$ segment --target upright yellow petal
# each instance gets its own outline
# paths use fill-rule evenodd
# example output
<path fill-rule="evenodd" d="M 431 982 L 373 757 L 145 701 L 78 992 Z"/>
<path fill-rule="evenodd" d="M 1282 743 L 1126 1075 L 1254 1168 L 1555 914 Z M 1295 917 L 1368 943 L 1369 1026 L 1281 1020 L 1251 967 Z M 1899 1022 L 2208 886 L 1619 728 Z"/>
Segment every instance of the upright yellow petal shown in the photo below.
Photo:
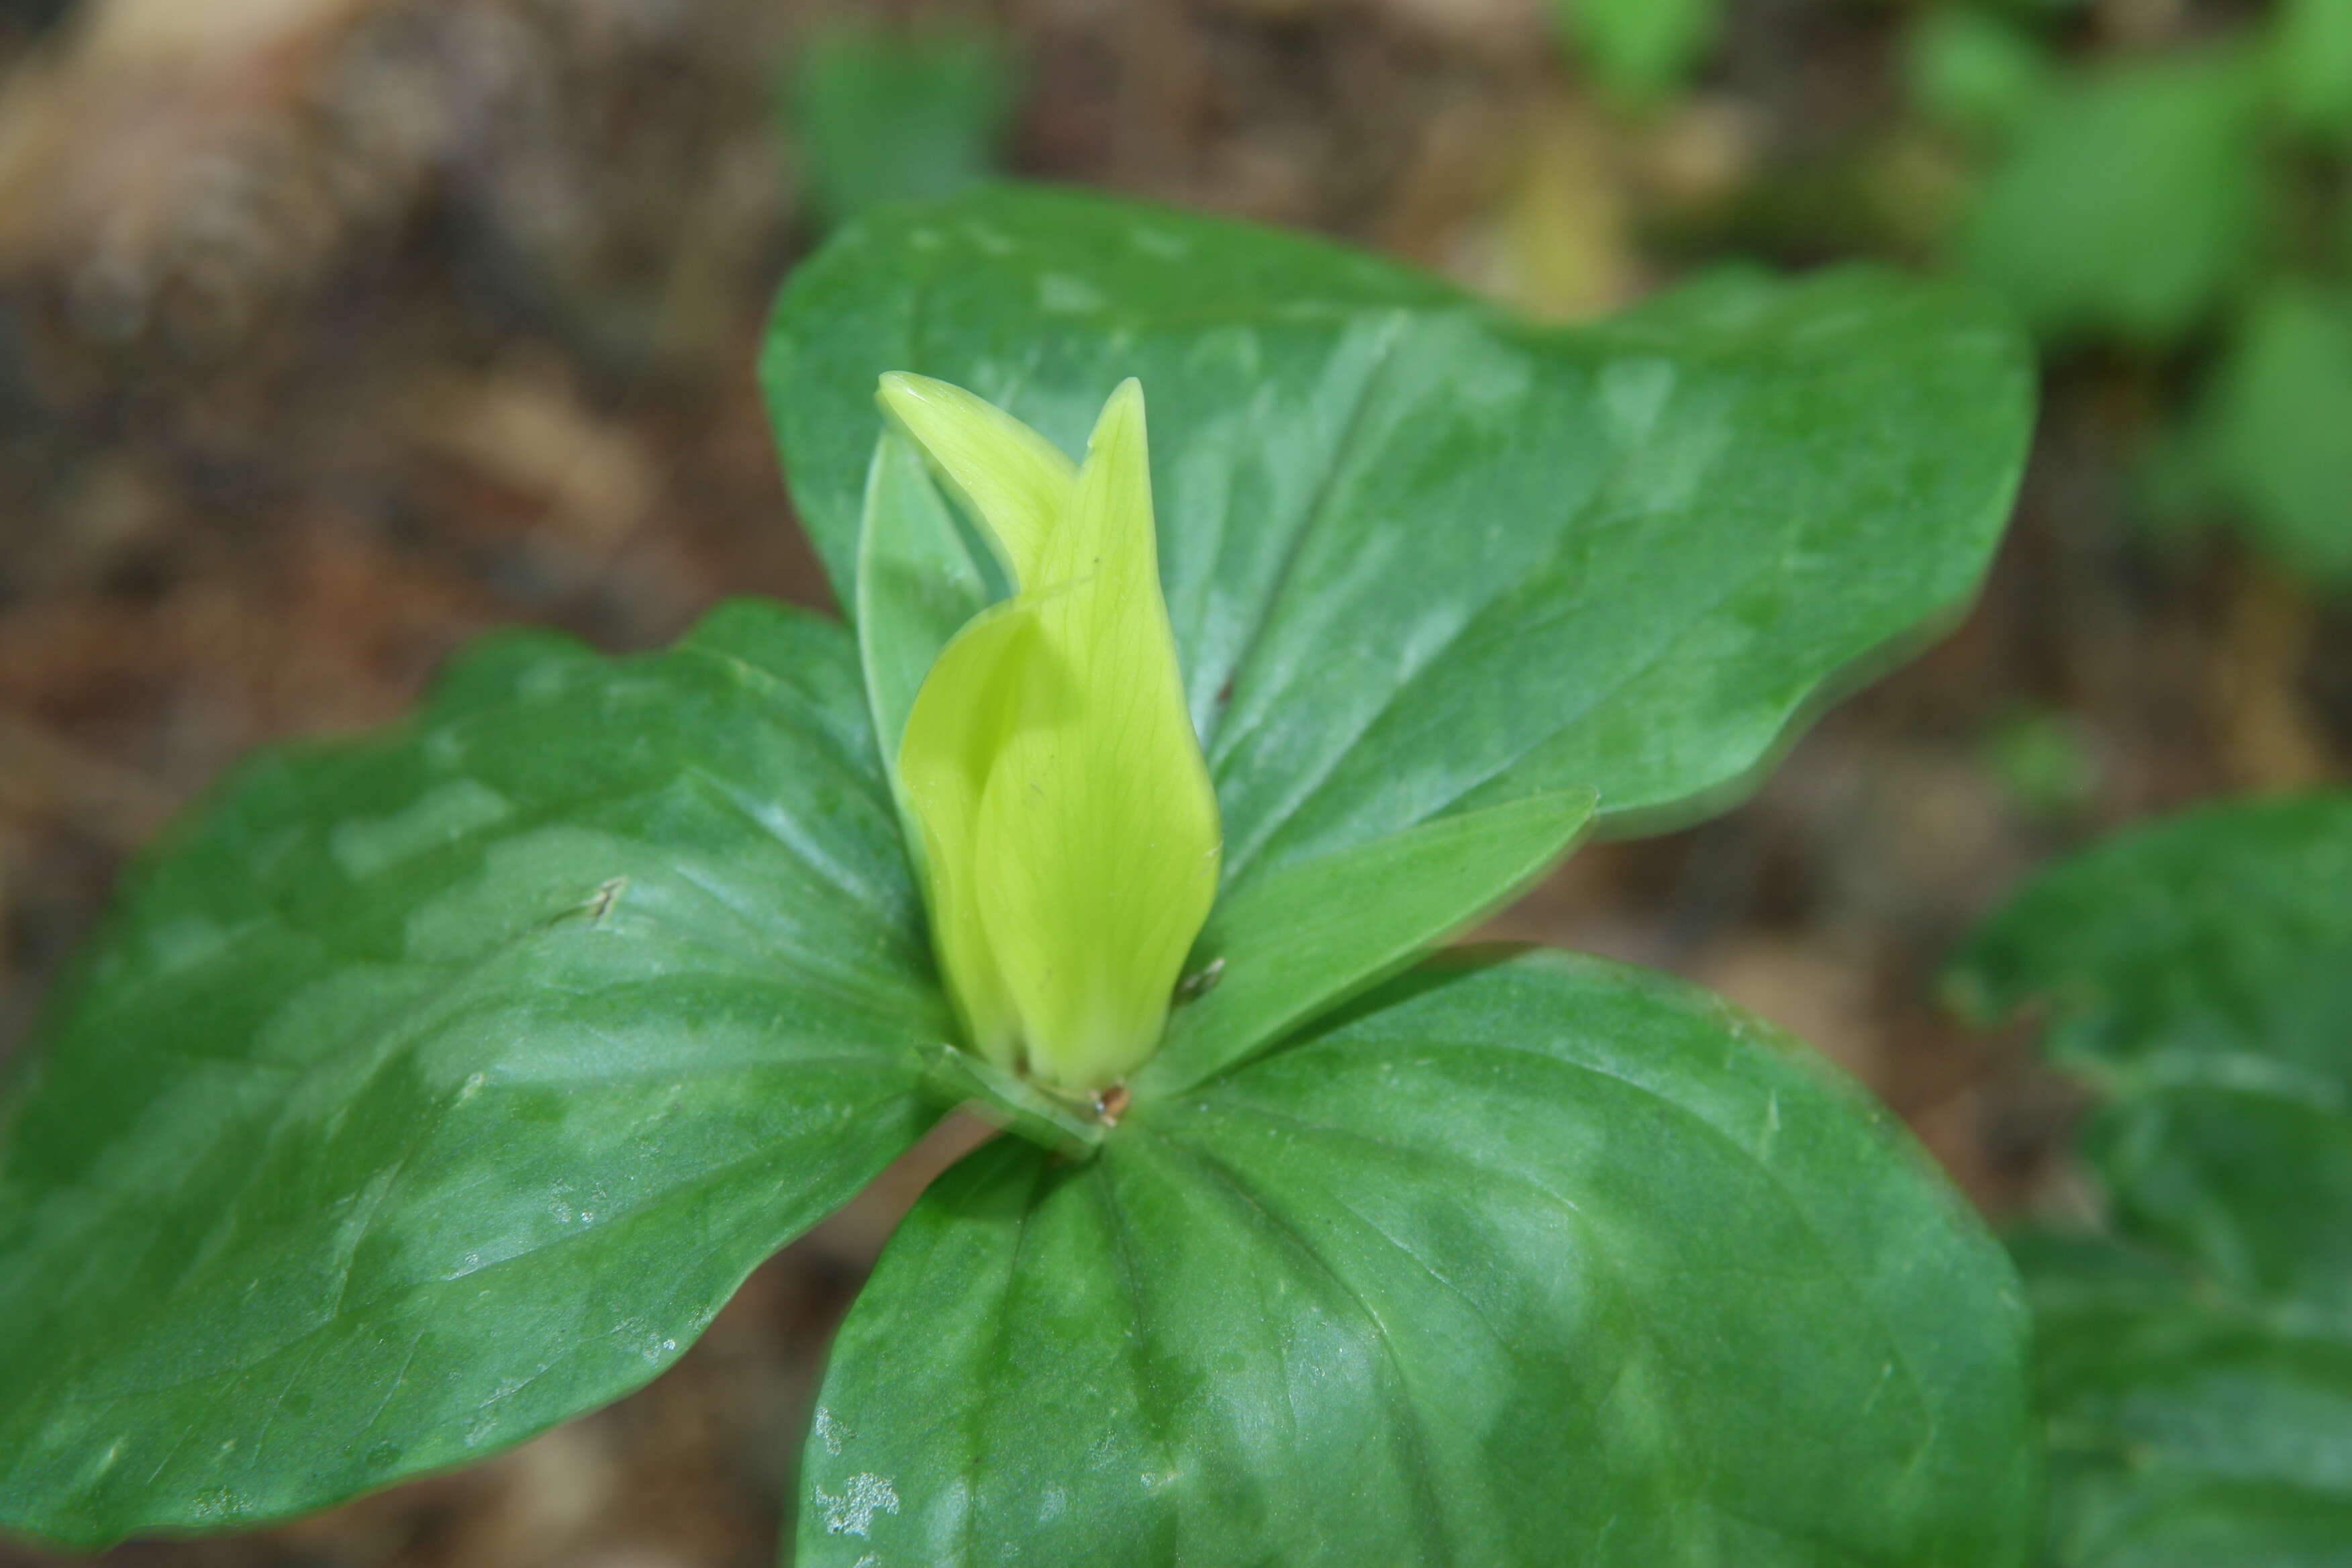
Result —
<path fill-rule="evenodd" d="M 884 409 L 923 450 L 958 500 L 980 524 L 1016 585 L 1030 586 L 1036 558 L 1055 521 L 1067 509 L 1075 479 L 1075 467 L 1061 450 L 1026 425 L 963 388 L 926 377 L 894 371 L 882 376 L 877 398 Z"/>
<path fill-rule="evenodd" d="M 1008 1070 L 1017 1069 L 1023 1031 L 987 937 L 976 875 L 976 837 L 988 776 L 1018 717 L 1024 662 L 1034 658 L 1037 627 L 1030 608 L 1014 600 L 993 606 L 966 625 L 940 653 L 909 709 L 898 758 L 898 785 L 906 813 L 920 832 L 919 857 L 935 952 L 949 994 L 973 1050 Z"/>
<path fill-rule="evenodd" d="M 1022 596 L 1035 603 L 1037 673 L 1022 685 L 1022 710 L 988 780 L 977 835 L 981 910 L 1041 1077 L 1069 1088 L 1097 1087 L 1126 1076 L 1156 1049 L 1181 966 L 1208 912 L 1217 885 L 1222 836 L 1213 792 L 1189 714 L 1159 578 L 1141 387 L 1131 379 L 1114 392 L 1095 429 L 1067 517 L 1043 542 L 1034 585 Z"/>
<path fill-rule="evenodd" d="M 1157 1049 L 1178 973 L 1215 894 L 1221 845 L 1217 806 L 1186 704 L 1159 577 L 1142 393 L 1131 379 L 1111 395 L 1076 475 L 1044 438 L 965 392 L 915 376 L 886 376 L 881 400 L 996 541 L 1019 584 L 1014 599 L 977 618 L 941 655 L 914 701 L 900 754 L 900 783 L 919 827 L 936 951 L 977 1052 L 1051 1088 L 1079 1094 L 1119 1080 Z"/>

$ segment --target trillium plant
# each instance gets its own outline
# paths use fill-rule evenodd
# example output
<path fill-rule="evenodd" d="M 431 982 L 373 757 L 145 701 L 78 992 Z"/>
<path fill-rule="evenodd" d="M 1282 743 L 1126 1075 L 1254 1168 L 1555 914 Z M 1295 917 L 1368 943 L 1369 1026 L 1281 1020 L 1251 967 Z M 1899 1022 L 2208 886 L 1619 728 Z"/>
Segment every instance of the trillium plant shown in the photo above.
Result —
<path fill-rule="evenodd" d="M 2016 1565 L 2035 1545 L 2041 1425 L 2029 1399 L 2024 1307 L 2008 1258 L 1891 1118 L 1810 1051 L 1689 984 L 1592 957 L 1443 945 L 1553 866 L 1583 833 L 1642 834 L 1720 808 L 1829 692 L 1949 621 L 1979 584 L 2010 506 L 2030 426 L 2031 374 L 2017 334 L 1967 290 L 1867 269 L 1708 278 L 1612 321 L 1564 330 L 1520 323 L 1425 278 L 1316 241 L 1075 195 L 1005 187 L 858 219 L 789 281 L 763 366 L 788 477 L 847 620 L 735 602 L 664 653 L 610 659 L 546 634 L 502 636 L 457 660 L 416 718 L 387 735 L 257 757 L 150 856 L 45 1015 L 0 1166 L 0 1523 L 68 1543 L 257 1526 L 493 1452 L 642 1385 L 684 1352 L 750 1269 L 842 1203 L 959 1105 L 1002 1129 L 923 1194 L 838 1333 L 799 1467 L 788 1558 L 845 1568 L 950 1563 Z"/>

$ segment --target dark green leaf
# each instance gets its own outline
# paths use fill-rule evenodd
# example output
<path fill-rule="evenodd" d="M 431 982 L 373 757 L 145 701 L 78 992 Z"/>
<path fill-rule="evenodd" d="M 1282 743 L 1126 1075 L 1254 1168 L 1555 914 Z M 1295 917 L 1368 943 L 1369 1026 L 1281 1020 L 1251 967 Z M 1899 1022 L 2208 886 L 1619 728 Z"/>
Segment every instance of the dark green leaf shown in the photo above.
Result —
<path fill-rule="evenodd" d="M 1963 952 L 1954 977 L 1970 1010 L 1990 1016 L 2042 997 L 2053 1010 L 2048 1048 L 2060 1064 L 2084 1076 L 2102 1095 L 2082 1143 L 2128 1233 L 2160 1243 L 2249 1300 L 2292 1301 L 2352 1327 L 2352 795 L 2330 795 L 2201 810 L 2095 848 L 2043 876 L 1989 924 Z"/>
<path fill-rule="evenodd" d="M 280 1518 L 415 1472 L 478 1457 L 639 1385 L 677 1357 L 753 1265 L 856 1190 L 922 1129 L 918 1046 L 946 1036 L 848 636 L 839 627 L 748 605 L 720 612 L 674 652 L 610 663 L 551 638 L 509 639 L 453 672 L 424 716 L 392 738 L 257 758 L 134 880 L 111 926 L 58 998 L 0 1171 L 0 1522 L 83 1543 L 159 1528 L 221 1527 Z"/>
<path fill-rule="evenodd" d="M 2300 1568 L 2352 1561 L 2352 794 L 2209 808 L 2112 841 L 2048 872 L 1975 938 L 1956 972 L 1965 999 L 1984 1014 L 2045 1000 L 2052 1055 L 2095 1088 L 2102 1100 L 2082 1133 L 2082 1154 L 2110 1195 L 2116 1239 L 2035 1236 L 2016 1244 L 2036 1310 L 2040 1371 L 2053 1458 L 2053 1553 L 2063 1568 Z"/>
<path fill-rule="evenodd" d="M 1961 237 L 1962 256 L 1972 270 L 2007 293 L 2036 330 L 2052 338 L 2097 333 L 2158 344 L 2177 338 L 2203 318 L 2242 268 L 2254 236 L 2261 185 L 2254 75 L 2245 57 L 2232 51 L 2116 66 L 2048 93 L 1987 185 Z"/>
<path fill-rule="evenodd" d="M 2023 1310 L 2001 1254 L 1889 1119 L 1818 1062 L 1701 993 L 1598 961 L 1550 957 L 1436 967 L 1391 984 L 1337 1022 L 1187 1096 L 1139 1103 L 1081 1166 L 1008 1140 L 950 1173 L 916 1207 L 843 1330 L 806 1456 L 798 1535 L 803 1563 L 1577 1563 L 1581 1568 L 2017 1565 L 2030 1546 L 2037 1466 L 2023 1384 Z"/>
<path fill-rule="evenodd" d="M 2298 1568 L 2344 1563 L 2352 1553 L 2352 1341 L 2315 1324 L 2289 1322 L 2200 1287 L 2159 1263 L 2123 1253 L 2105 1244 L 2035 1237 L 2017 1244 L 2035 1314 L 2041 1394 L 2049 1415 L 2053 1507 L 2050 1550 L 2064 1568 Z"/>
<path fill-rule="evenodd" d="M 1552 789 L 1597 789 L 1604 825 L 1621 832 L 1718 805 L 1764 763 L 1827 683 L 1960 608 L 1976 586 L 2006 514 L 2031 421 L 2029 370 L 2015 334 L 1973 294 L 1860 269 L 1786 284 L 1722 278 L 1604 324 L 1559 331 L 1514 322 L 1423 278 L 1311 240 L 1070 194 L 1000 188 L 856 224 L 795 274 L 782 300 L 763 371 L 796 499 L 845 604 L 852 604 L 862 487 L 879 424 L 872 398 L 879 373 L 907 368 L 971 386 L 1075 451 L 1110 386 L 1134 373 L 1150 395 L 1162 569 L 1195 720 L 1207 745 L 1225 820 L 1227 887 L 1462 810 Z"/>

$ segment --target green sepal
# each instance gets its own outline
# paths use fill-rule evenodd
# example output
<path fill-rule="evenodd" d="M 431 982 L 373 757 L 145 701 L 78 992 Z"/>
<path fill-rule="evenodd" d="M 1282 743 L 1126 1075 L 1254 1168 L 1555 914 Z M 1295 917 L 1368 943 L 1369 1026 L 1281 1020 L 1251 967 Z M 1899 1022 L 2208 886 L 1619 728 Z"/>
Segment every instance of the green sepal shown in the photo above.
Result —
<path fill-rule="evenodd" d="M 919 456 L 903 437 L 887 429 L 876 444 L 866 489 L 860 535 L 855 623 L 879 754 L 895 784 L 904 728 L 923 680 L 958 631 L 1001 595 L 964 537 Z"/>
<path fill-rule="evenodd" d="M 1110 1125 L 1097 1101 L 1079 1102 L 1057 1097 L 973 1054 L 946 1043 L 934 1043 L 922 1048 L 926 1089 L 943 1104 L 969 1111 L 1007 1131 L 1068 1159 L 1083 1160 L 1093 1156 Z"/>
<path fill-rule="evenodd" d="M 1590 825 L 1598 801 L 1591 792 L 1556 792 L 1438 820 L 1358 848 L 1270 873 L 1216 906 L 1196 948 L 1164 1046 L 1133 1081 L 1137 1097 L 1178 1094 L 1196 1087 L 1277 1043 L 1286 1031 L 1318 1018 L 1399 970 L 1530 886 L 1561 859 Z"/>

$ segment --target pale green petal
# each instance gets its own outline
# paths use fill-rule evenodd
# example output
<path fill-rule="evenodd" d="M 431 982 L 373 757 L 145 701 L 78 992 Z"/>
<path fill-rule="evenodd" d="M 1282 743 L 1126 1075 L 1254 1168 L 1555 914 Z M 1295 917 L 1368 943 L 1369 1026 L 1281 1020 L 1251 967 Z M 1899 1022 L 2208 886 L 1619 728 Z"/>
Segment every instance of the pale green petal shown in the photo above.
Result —
<path fill-rule="evenodd" d="M 1039 638 L 1034 610 L 1018 600 L 987 609 L 967 625 L 943 650 L 922 684 L 908 712 L 898 756 L 898 784 L 903 808 L 919 831 L 919 855 L 935 951 L 949 993 L 975 1051 L 1008 1068 L 1016 1068 L 1021 1030 L 987 937 L 975 879 L 977 826 L 989 773 L 1019 716 L 1024 665 L 1034 662 Z"/>
<path fill-rule="evenodd" d="M 1178 973 L 1215 895 L 1221 844 L 1216 802 L 1189 715 L 1159 579 L 1141 388 L 1131 379 L 1114 392 L 1095 430 L 1066 518 L 1046 534 L 1020 603 L 1034 603 L 1038 636 L 1021 652 L 1020 710 L 987 780 L 976 836 L 981 907 L 1000 973 L 1024 1026 L 1036 1075 L 1067 1089 L 1098 1088 L 1131 1071 L 1156 1048 Z"/>
<path fill-rule="evenodd" d="M 965 542 L 919 450 L 897 431 L 885 430 L 869 467 L 861 529 L 855 620 L 877 737 L 896 785 L 898 750 L 914 699 L 943 649 L 992 596 L 982 565 Z"/>
<path fill-rule="evenodd" d="M 988 535 L 1016 585 L 1034 588 L 1034 565 L 1057 520 L 1068 509 L 1075 468 L 1061 450 L 1027 426 L 965 389 L 919 375 L 895 371 L 882 375 L 877 397 L 883 408 L 928 456 L 942 479 Z"/>

